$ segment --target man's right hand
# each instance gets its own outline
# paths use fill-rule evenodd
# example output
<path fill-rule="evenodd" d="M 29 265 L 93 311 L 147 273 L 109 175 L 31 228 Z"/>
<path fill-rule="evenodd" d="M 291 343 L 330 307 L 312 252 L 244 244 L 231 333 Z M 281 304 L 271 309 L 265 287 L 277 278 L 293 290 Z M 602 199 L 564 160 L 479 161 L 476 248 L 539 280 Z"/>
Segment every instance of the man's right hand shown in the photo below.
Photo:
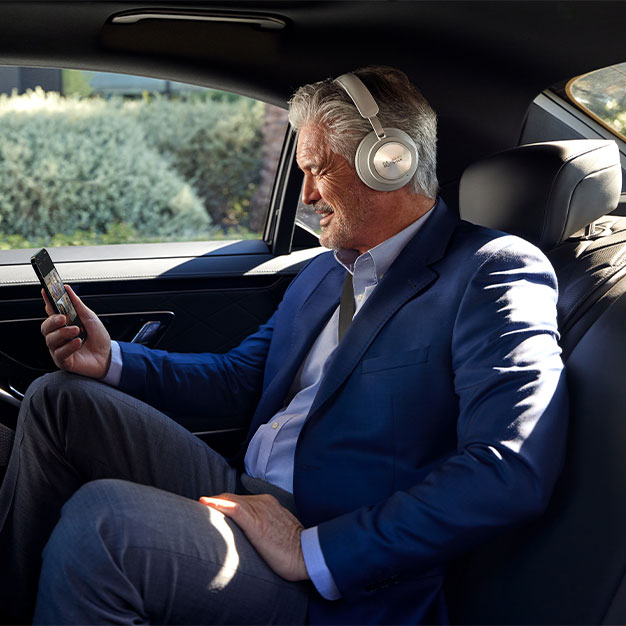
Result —
<path fill-rule="evenodd" d="M 65 288 L 87 332 L 87 338 L 84 342 L 77 337 L 80 329 L 76 326 L 66 326 L 66 319 L 64 315 L 56 314 L 42 289 L 42 293 L 45 303 L 45 310 L 49 317 L 42 323 L 41 330 L 54 362 L 58 367 L 67 371 L 95 378 L 103 378 L 108 372 L 111 356 L 111 339 L 106 329 L 96 314 L 87 307 L 83 303 L 67 284 Z"/>

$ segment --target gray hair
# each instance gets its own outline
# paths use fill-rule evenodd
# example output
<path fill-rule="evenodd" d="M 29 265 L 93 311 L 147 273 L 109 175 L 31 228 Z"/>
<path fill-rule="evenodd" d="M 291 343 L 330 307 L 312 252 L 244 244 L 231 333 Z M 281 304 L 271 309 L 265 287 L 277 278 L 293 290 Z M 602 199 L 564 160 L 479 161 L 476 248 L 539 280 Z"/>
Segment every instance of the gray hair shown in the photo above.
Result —
<path fill-rule="evenodd" d="M 409 185 L 413 192 L 433 198 L 437 195 L 438 187 L 436 164 L 437 121 L 435 113 L 427 101 L 402 71 L 384 66 L 368 66 L 354 72 L 367 86 L 379 106 L 378 118 L 383 126 L 398 128 L 406 132 L 416 144 L 419 158 L 417 170 Z M 340 84 L 329 78 L 325 80 L 302 86 L 293 95 L 289 102 L 289 121 L 297 131 L 305 126 L 322 126 L 326 131 L 326 139 L 332 151 L 344 157 L 354 166 L 354 157 L 359 143 L 372 129 L 368 120 L 361 117 L 353 102 Z"/>

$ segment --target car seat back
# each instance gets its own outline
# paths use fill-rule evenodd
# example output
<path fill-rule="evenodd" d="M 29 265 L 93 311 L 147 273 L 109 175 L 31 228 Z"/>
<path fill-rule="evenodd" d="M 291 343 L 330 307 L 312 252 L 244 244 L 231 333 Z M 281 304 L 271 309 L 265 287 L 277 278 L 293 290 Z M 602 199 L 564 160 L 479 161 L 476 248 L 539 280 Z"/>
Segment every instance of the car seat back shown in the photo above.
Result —
<path fill-rule="evenodd" d="M 615 143 L 583 140 L 523 146 L 489 158 L 468 169 L 461 182 L 460 197 L 461 217 L 522 236 L 544 248 L 556 269 L 560 292 L 558 312 L 570 399 L 570 422 L 565 466 L 545 515 L 529 525 L 508 532 L 454 563 L 446 588 L 452 623 L 464 624 L 563 624 L 626 623 L 626 418 L 626 387 L 620 379 L 626 370 L 626 271 L 626 222 L 624 218 L 600 217 L 614 209 L 619 199 L 622 175 Z"/>

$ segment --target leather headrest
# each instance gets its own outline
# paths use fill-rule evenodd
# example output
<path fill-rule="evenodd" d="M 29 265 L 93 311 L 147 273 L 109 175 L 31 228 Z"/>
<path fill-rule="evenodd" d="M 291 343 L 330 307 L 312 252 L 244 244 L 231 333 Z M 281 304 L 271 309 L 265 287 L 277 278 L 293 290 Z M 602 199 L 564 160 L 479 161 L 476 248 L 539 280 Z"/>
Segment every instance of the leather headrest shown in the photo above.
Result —
<path fill-rule="evenodd" d="M 484 159 L 468 167 L 461 178 L 459 203 L 461 217 L 467 221 L 521 236 L 546 251 L 617 207 L 621 189 L 621 169 L 618 149 L 615 141 L 599 140 L 572 140 L 530 144 L 505 151 Z"/>

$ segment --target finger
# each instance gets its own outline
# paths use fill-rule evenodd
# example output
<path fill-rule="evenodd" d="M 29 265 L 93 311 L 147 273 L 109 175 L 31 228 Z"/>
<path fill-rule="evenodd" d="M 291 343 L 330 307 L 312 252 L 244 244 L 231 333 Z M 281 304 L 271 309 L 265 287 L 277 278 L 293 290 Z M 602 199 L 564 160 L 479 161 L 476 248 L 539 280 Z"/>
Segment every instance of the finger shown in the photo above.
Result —
<path fill-rule="evenodd" d="M 62 363 L 65 361 L 82 347 L 82 340 L 79 338 L 74 338 L 74 339 L 64 344 L 58 348 L 53 351 L 53 357 L 57 364 Z"/>
<path fill-rule="evenodd" d="M 66 327 L 66 320 L 65 316 L 58 314 L 53 314 L 44 320 L 41 325 L 41 331 L 44 336 L 46 336 L 55 331 L 63 327 Z"/>
<path fill-rule="evenodd" d="M 232 493 L 225 492 L 212 496 L 208 497 L 204 496 L 202 498 L 221 501 L 239 502 L 243 501 L 251 496 L 242 496 Z"/>
<path fill-rule="evenodd" d="M 234 512 L 240 508 L 240 504 L 237 502 L 218 497 L 201 497 L 199 501 L 203 504 L 210 507 L 221 511 L 225 513 L 225 514 Z"/>
<path fill-rule="evenodd" d="M 65 289 L 78 315 L 84 323 L 90 316 L 95 315 L 82 301 L 75 293 L 72 288 L 72 287 L 66 284 Z"/>
<path fill-rule="evenodd" d="M 80 331 L 77 326 L 73 326 L 69 327 L 63 327 L 45 336 L 47 346 L 51 352 L 55 352 L 70 341 L 76 338 Z"/>
<path fill-rule="evenodd" d="M 45 310 L 48 315 L 54 315 L 55 312 L 46 294 L 44 289 L 42 287 L 41 292 L 41 294 L 43 298 L 45 305 Z"/>
<path fill-rule="evenodd" d="M 237 523 L 240 524 L 241 520 L 241 514 L 243 510 L 239 502 L 219 497 L 201 497 L 199 502 L 209 508 L 217 511 L 230 518 Z"/>

